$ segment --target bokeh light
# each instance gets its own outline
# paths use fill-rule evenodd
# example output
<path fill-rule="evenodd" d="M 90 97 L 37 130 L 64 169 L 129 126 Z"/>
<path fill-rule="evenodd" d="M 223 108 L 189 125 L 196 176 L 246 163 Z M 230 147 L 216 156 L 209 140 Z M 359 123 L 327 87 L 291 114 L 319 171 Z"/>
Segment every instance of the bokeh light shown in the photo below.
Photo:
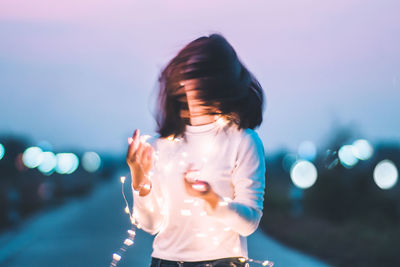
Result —
<path fill-rule="evenodd" d="M 299 160 L 294 163 L 292 169 L 291 167 L 290 175 L 293 182 L 297 187 L 304 189 L 311 187 L 316 182 L 317 178 L 317 170 L 313 163 L 310 162 L 305 160 Z"/>
<path fill-rule="evenodd" d="M 309 161 L 313 161 L 315 159 L 317 150 L 315 145 L 313 142 L 309 141 L 304 141 L 299 145 L 298 150 L 298 154 L 300 157 L 301 158 Z"/>
<path fill-rule="evenodd" d="M 384 189 L 389 189 L 393 187 L 397 183 L 398 177 L 398 171 L 395 165 L 392 161 L 386 159 L 381 161 L 376 165 L 374 169 L 373 176 L 375 182 L 379 188 Z"/>
<path fill-rule="evenodd" d="M 43 152 L 41 148 L 37 147 L 28 147 L 24 152 L 22 158 L 22 160 L 25 166 L 29 168 L 34 168 L 38 167 L 41 163 L 43 159 L 43 155 L 42 154 Z"/>
<path fill-rule="evenodd" d="M 55 168 L 57 164 L 57 159 L 54 153 L 49 151 L 41 152 L 42 158 L 40 165 L 38 167 L 39 171 L 40 171 L 45 174 L 51 174 Z"/>
<path fill-rule="evenodd" d="M 338 152 L 338 155 L 340 162 L 344 167 L 349 168 L 353 167 L 358 162 L 358 158 L 354 155 L 353 151 L 354 149 L 352 145 L 345 145 L 341 147 Z"/>
<path fill-rule="evenodd" d="M 60 174 L 70 174 L 72 173 L 78 168 L 79 164 L 79 160 L 77 156 L 75 154 L 71 153 L 59 153 L 56 155 L 57 161 L 55 171 Z"/>
<path fill-rule="evenodd" d="M 359 139 L 354 142 L 353 143 L 352 147 L 354 156 L 361 160 L 366 160 L 370 158 L 372 156 L 373 152 L 373 148 L 370 143 L 367 140 L 363 139 Z"/>
<path fill-rule="evenodd" d="M 82 158 L 82 165 L 85 170 L 89 172 L 96 172 L 101 166 L 101 159 L 99 155 L 95 152 L 85 152 Z"/>
<path fill-rule="evenodd" d="M 5 151 L 5 150 L 4 146 L 0 143 L 0 160 L 4 157 Z"/>

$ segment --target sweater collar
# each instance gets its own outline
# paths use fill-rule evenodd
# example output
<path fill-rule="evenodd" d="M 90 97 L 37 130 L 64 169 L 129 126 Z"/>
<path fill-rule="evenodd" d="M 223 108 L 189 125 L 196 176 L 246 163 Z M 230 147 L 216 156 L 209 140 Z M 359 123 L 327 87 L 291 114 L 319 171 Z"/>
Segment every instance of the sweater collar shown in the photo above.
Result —
<path fill-rule="evenodd" d="M 199 125 L 188 125 L 187 123 L 185 131 L 188 133 L 204 133 L 213 131 L 213 129 L 217 127 L 218 122 L 217 120 L 215 121 L 207 124 Z"/>

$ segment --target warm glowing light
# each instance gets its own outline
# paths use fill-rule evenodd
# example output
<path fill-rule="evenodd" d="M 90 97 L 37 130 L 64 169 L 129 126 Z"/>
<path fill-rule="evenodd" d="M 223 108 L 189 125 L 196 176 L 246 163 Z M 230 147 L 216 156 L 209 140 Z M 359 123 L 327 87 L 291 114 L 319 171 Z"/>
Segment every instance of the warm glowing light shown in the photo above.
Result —
<path fill-rule="evenodd" d="M 53 152 L 47 151 L 46 152 L 42 152 L 41 155 L 42 159 L 40 164 L 38 167 L 39 171 L 40 171 L 45 174 L 51 174 L 54 169 L 55 169 L 57 164 L 57 160 L 56 156 Z"/>
<path fill-rule="evenodd" d="M 225 117 L 220 116 L 219 117 L 216 121 L 219 126 L 225 126 L 228 122 L 229 121 L 224 118 Z"/>
<path fill-rule="evenodd" d="M 316 181 L 317 177 L 317 170 L 313 163 L 310 162 L 305 160 L 298 160 L 293 166 L 290 172 L 290 175 L 293 182 L 297 187 L 304 189 L 311 187 Z"/>
<path fill-rule="evenodd" d="M 124 210 L 126 214 L 129 214 L 130 212 L 129 208 L 127 205 Z"/>
<path fill-rule="evenodd" d="M 192 188 L 198 191 L 204 192 L 207 191 L 208 187 L 206 182 L 200 181 L 196 181 L 193 185 L 192 183 Z"/>
<path fill-rule="evenodd" d="M 79 160 L 77 156 L 75 154 L 71 153 L 58 153 L 56 156 L 57 161 L 55 169 L 57 173 L 62 174 L 70 174 L 72 173 L 78 168 L 79 164 Z"/>
<path fill-rule="evenodd" d="M 196 236 L 200 238 L 208 236 L 206 234 L 202 233 L 197 233 Z"/>
<path fill-rule="evenodd" d="M 128 246 L 131 246 L 134 242 L 134 241 L 128 238 L 126 240 L 125 238 L 124 244 Z"/>
<path fill-rule="evenodd" d="M 128 231 L 127 229 L 128 234 L 132 236 L 135 236 L 136 235 L 135 231 L 131 230 L 130 228 Z"/>
<path fill-rule="evenodd" d="M 115 253 L 113 255 L 113 259 L 116 261 L 120 261 L 121 257 L 119 254 Z"/>
<path fill-rule="evenodd" d="M 240 263 L 241 261 L 242 263 L 246 261 L 246 259 L 242 257 L 240 257 L 239 259 Z"/>
<path fill-rule="evenodd" d="M 25 166 L 29 168 L 34 168 L 38 167 L 41 163 L 43 159 L 43 155 L 42 154 L 43 152 L 41 148 L 37 147 L 29 147 L 24 151 L 22 159 Z"/>
<path fill-rule="evenodd" d="M 369 142 L 367 140 L 363 139 L 359 139 L 354 142 L 352 146 L 353 150 L 352 151 L 355 157 L 356 157 L 361 160 L 367 160 L 372 156 L 373 152 L 373 148 Z"/>
<path fill-rule="evenodd" d="M 222 206 L 228 206 L 229 203 L 225 201 L 221 201 L 217 203 L 219 204 L 217 205 Z"/>
<path fill-rule="evenodd" d="M 340 162 L 344 167 L 349 168 L 353 167 L 358 162 L 358 158 L 354 155 L 353 151 L 354 149 L 352 145 L 345 145 L 341 147 L 338 152 L 338 155 Z"/>
<path fill-rule="evenodd" d="M 126 179 L 126 177 L 125 176 L 122 176 L 120 177 L 120 181 L 123 185 Z"/>
<path fill-rule="evenodd" d="M 180 209 L 182 210 L 180 211 L 182 216 L 191 216 L 192 214 L 191 210 L 184 209 Z"/>
<path fill-rule="evenodd" d="M 151 184 L 148 183 L 144 185 L 143 188 L 147 189 L 145 190 L 150 190 L 151 188 Z"/>
<path fill-rule="evenodd" d="M 374 180 L 378 187 L 382 189 L 390 189 L 396 185 L 398 178 L 398 171 L 395 165 L 392 161 L 385 159 L 387 160 L 383 160 L 377 164 L 374 170 L 373 174 Z"/>
<path fill-rule="evenodd" d="M 298 149 L 298 153 L 300 157 L 301 158 L 309 161 L 313 161 L 315 159 L 317 150 L 315 145 L 313 142 L 309 141 L 304 141 L 299 145 Z"/>
<path fill-rule="evenodd" d="M 0 160 L 4 157 L 5 151 L 5 150 L 4 146 L 0 143 Z"/>
<path fill-rule="evenodd" d="M 89 172 L 96 172 L 101 166 L 101 159 L 99 155 L 95 152 L 85 152 L 82 158 L 82 165 L 85 170 Z"/>
<path fill-rule="evenodd" d="M 269 261 L 264 261 L 262 264 L 262 266 L 266 266 L 269 265 Z"/>

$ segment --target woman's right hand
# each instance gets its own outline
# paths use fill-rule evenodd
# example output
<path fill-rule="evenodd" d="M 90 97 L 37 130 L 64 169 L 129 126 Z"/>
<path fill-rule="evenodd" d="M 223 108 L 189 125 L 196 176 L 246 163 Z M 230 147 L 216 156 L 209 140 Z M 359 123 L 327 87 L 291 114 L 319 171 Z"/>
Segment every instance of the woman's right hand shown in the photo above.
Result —
<path fill-rule="evenodd" d="M 130 169 L 132 178 L 132 185 L 133 189 L 138 190 L 140 186 L 150 181 L 147 177 L 152 167 L 153 161 L 153 156 L 154 150 L 151 145 L 141 138 L 139 129 L 136 129 L 132 137 L 128 139 L 129 143 L 128 151 L 126 157 L 126 161 Z"/>

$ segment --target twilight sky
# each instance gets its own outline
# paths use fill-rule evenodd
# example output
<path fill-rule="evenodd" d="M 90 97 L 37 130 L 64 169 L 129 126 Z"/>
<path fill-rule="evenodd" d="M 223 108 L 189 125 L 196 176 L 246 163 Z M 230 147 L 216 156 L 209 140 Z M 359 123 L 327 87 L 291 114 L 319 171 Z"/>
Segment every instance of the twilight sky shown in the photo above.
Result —
<path fill-rule="evenodd" d="M 158 74 L 168 61 L 187 43 L 198 37 L 216 32 L 222 33 L 232 45 L 243 62 L 258 78 L 265 91 L 266 106 L 263 125 L 257 130 L 268 152 L 284 146 L 294 150 L 303 140 L 310 140 L 321 146 L 335 129 L 333 125 L 352 125 L 360 136 L 372 141 L 385 140 L 400 140 L 399 102 L 400 104 L 400 2 L 396 0 L 338 0 L 316 1 L 303 0 L 255 1 L 210 0 L 196 1 L 71 0 L 67 1 L 31 0 L 0 0 L 0 134 L 15 134 L 27 136 L 34 142 L 48 140 L 57 152 L 74 148 L 81 148 L 100 151 L 125 152 L 128 138 L 136 127 L 149 134 L 154 134 L 155 122 L 152 116 Z"/>

